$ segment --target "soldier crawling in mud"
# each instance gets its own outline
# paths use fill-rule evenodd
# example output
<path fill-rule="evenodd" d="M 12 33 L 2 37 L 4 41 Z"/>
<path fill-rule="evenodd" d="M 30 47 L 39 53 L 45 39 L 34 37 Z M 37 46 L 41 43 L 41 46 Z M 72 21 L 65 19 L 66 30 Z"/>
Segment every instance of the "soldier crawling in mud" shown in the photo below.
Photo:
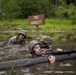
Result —
<path fill-rule="evenodd" d="M 28 46 L 30 53 L 34 59 L 34 57 L 44 56 L 44 54 L 42 54 L 42 50 L 39 42 L 35 40 L 34 40 L 30 42 Z M 48 59 L 50 63 L 54 63 L 55 61 L 55 56 L 51 55 L 50 56 L 49 54 Z"/>
<path fill-rule="evenodd" d="M 49 36 L 43 36 L 40 40 L 40 42 L 43 53 L 48 52 L 53 50 L 51 50 L 52 42 L 52 38 Z M 56 51 L 60 51 L 61 53 L 62 49 L 58 48 L 57 48 Z"/>
<path fill-rule="evenodd" d="M 40 44 L 38 41 L 34 40 L 30 42 L 28 46 L 30 53 L 32 56 L 33 57 L 45 56 L 46 52 L 47 52 L 51 51 L 50 47 L 52 43 L 52 40 L 50 36 L 43 36 L 40 41 Z M 55 61 L 55 56 L 51 55 L 47 57 L 49 58 L 48 59 L 50 63 L 54 63 Z M 61 52 L 63 50 L 59 48 L 56 50 Z M 43 52 L 44 50 L 44 54 Z"/>
<path fill-rule="evenodd" d="M 13 45 L 17 44 L 20 45 L 24 45 L 25 43 L 26 35 L 26 31 L 25 30 L 21 30 L 21 32 L 20 30 L 17 36 L 13 36 L 8 42 L 8 45 Z"/>

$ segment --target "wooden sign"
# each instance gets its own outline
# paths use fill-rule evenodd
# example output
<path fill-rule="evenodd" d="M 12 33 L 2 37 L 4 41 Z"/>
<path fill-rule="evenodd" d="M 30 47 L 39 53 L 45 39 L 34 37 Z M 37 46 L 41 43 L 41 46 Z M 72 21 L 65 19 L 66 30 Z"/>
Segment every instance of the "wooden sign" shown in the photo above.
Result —
<path fill-rule="evenodd" d="M 41 25 L 45 24 L 45 15 L 44 14 L 40 14 L 38 15 L 28 16 L 29 25 Z"/>

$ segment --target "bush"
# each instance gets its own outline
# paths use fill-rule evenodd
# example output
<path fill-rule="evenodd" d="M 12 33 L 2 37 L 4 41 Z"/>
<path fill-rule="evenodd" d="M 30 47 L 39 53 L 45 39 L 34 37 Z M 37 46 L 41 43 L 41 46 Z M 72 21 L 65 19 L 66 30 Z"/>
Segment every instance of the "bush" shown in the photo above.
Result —
<path fill-rule="evenodd" d="M 71 3 L 68 7 L 68 15 L 70 19 L 71 19 L 73 24 L 76 24 L 76 7 L 72 4 Z"/>

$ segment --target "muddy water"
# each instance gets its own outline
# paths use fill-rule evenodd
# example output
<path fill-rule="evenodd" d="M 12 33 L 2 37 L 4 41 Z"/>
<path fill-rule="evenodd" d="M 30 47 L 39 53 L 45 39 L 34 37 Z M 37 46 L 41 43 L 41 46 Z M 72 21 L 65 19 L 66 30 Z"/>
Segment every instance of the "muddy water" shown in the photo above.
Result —
<path fill-rule="evenodd" d="M 21 67 L 17 69 L 13 69 L 13 71 L 11 70 L 4 71 L 0 71 L 0 75 L 5 75 L 10 74 L 11 75 L 11 71 L 13 74 L 14 75 L 76 75 L 76 60 L 67 60 L 65 61 L 57 62 L 53 64 L 46 63 L 42 64 L 35 65 L 33 66 L 21 68 L 23 67 Z M 5 42 L 0 42 L 0 62 L 3 61 L 14 60 L 19 59 L 26 58 L 30 56 L 27 46 L 27 45 L 22 47 L 22 46 L 17 45 L 13 46 L 7 46 L 7 42 L 3 41 Z M 59 41 L 53 41 L 52 48 L 54 50 L 56 50 L 58 48 L 62 48 L 63 50 L 74 49 L 76 50 L 76 42 L 72 41 L 65 40 L 61 40 Z"/>

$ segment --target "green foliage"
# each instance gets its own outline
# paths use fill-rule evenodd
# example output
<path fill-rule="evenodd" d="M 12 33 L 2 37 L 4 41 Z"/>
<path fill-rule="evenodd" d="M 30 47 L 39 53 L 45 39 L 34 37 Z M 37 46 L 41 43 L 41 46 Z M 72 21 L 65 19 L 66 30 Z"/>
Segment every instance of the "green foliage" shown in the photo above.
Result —
<path fill-rule="evenodd" d="M 43 13 L 47 16 L 46 17 L 50 18 L 48 17 L 53 17 L 56 18 L 54 17 L 63 18 L 68 18 L 72 19 L 72 22 L 75 23 L 76 23 L 75 18 L 76 20 L 75 14 L 76 16 L 76 11 L 75 11 L 76 9 L 76 5 L 73 4 L 75 3 L 67 5 L 66 2 L 66 0 L 1 0 L 0 3 L 1 1 L 2 9 L 2 15 L 3 19 L 9 19 L 11 22 L 11 19 L 16 18 L 26 18 L 30 15 L 34 15 Z"/>
<path fill-rule="evenodd" d="M 14 68 L 12 66 L 12 68 L 7 75 L 15 75 L 17 73 L 14 72 Z"/>
<path fill-rule="evenodd" d="M 76 41 L 76 35 L 73 35 L 73 37 L 72 35 L 70 39 L 74 41 Z"/>
<path fill-rule="evenodd" d="M 67 17 L 67 8 L 63 7 L 64 6 L 59 6 L 56 13 L 58 15 L 56 16 L 62 18 Z"/>
<path fill-rule="evenodd" d="M 73 24 L 76 24 L 76 7 L 72 4 L 71 3 L 68 7 L 68 14 L 70 18 L 71 19 Z"/>
<path fill-rule="evenodd" d="M 3 0 L 2 3 L 2 15 L 4 19 L 9 19 L 16 18 L 17 12 L 17 6 L 18 8 L 16 1 L 14 0 Z"/>
<path fill-rule="evenodd" d="M 59 34 L 55 34 L 54 37 L 58 40 L 62 39 L 63 37 L 64 39 L 64 35 Z"/>
<path fill-rule="evenodd" d="M 54 19 L 48 18 L 50 19 L 46 19 L 45 25 L 41 25 L 40 24 L 39 29 L 50 31 L 54 31 L 58 30 L 65 31 L 76 30 L 76 24 L 71 24 L 71 20 L 63 19 Z M 9 20 L 4 20 L 0 21 L 0 29 L 3 30 L 1 29 L 6 30 L 7 30 L 10 29 L 8 30 L 13 29 L 17 29 L 21 28 L 26 29 L 36 29 L 36 26 L 32 26 L 28 25 L 28 20 L 26 19 L 15 19 L 11 22 L 7 21 Z"/>
<path fill-rule="evenodd" d="M 66 20 L 68 19 L 64 20 L 66 19 L 54 19 L 48 18 L 50 19 L 46 19 L 46 21 L 45 25 L 41 25 L 40 24 L 39 29 L 37 32 L 36 27 L 37 26 L 32 26 L 28 25 L 28 20 L 26 19 L 13 19 L 10 23 L 9 20 L 4 20 L 0 21 L 0 30 L 4 31 L 6 31 L 4 30 L 9 31 L 9 33 L 1 34 L 0 35 L 0 40 L 4 39 L 2 40 L 4 40 L 8 39 L 13 36 L 16 34 L 12 31 L 16 31 L 16 32 L 20 30 L 18 29 L 26 29 L 28 32 L 28 38 L 33 38 L 40 37 L 46 35 L 48 35 L 52 37 L 56 37 L 60 39 L 60 38 L 64 37 L 62 38 L 66 38 L 70 39 L 71 37 L 72 35 L 73 37 L 73 30 L 75 34 L 76 28 L 76 24 L 71 24 L 71 20 Z M 58 35 L 55 35 L 56 34 Z M 62 35 L 63 34 L 65 35 Z"/>
<path fill-rule="evenodd" d="M 0 40 L 4 40 L 7 39 L 7 36 L 3 34 L 0 34 Z"/>
<path fill-rule="evenodd" d="M 11 32 L 9 33 L 0 34 L 0 40 L 3 41 L 1 40 L 6 40 L 7 38 L 7 40 L 13 36 L 15 36 L 15 33 L 12 32 L 11 34 Z"/>

